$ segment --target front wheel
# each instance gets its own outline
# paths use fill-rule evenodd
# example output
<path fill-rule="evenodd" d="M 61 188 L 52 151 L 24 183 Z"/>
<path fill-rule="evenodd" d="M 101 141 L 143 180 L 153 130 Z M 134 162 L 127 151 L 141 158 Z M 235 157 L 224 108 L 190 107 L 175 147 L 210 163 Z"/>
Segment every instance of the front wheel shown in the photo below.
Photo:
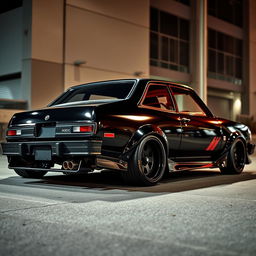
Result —
<path fill-rule="evenodd" d="M 31 171 L 14 169 L 15 172 L 20 176 L 24 178 L 41 178 L 48 172 L 44 171 Z"/>
<path fill-rule="evenodd" d="M 144 185 L 148 186 L 157 184 L 157 183 L 163 176 L 165 171 L 166 161 L 166 153 L 163 144 L 160 139 L 155 136 L 150 135 L 144 138 L 137 147 L 133 155 L 128 163 L 128 170 L 121 173 L 125 182 L 132 184 Z"/>
<path fill-rule="evenodd" d="M 246 153 L 245 146 L 242 140 L 241 139 L 237 139 L 233 144 L 231 147 L 227 157 L 227 162 L 225 167 L 220 167 L 220 169 L 221 173 L 226 174 L 238 174 L 242 172 L 244 168 L 246 160 Z"/>

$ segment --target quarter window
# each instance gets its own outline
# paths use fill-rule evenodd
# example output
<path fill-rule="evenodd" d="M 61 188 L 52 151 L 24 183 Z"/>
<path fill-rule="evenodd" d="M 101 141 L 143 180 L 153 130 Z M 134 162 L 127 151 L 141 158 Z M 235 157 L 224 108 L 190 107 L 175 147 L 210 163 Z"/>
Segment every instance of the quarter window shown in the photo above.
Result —
<path fill-rule="evenodd" d="M 168 89 L 166 86 L 160 85 L 153 85 L 153 84 L 149 86 L 144 99 L 142 103 L 142 105 L 153 108 L 156 108 L 164 110 L 175 110 L 175 108 Z"/>
<path fill-rule="evenodd" d="M 190 91 L 188 90 L 174 87 L 172 90 L 174 96 L 178 109 L 178 111 L 182 114 L 195 115 L 202 116 L 206 116 L 205 112 L 204 112 L 200 106 L 195 100 L 192 95 Z"/>

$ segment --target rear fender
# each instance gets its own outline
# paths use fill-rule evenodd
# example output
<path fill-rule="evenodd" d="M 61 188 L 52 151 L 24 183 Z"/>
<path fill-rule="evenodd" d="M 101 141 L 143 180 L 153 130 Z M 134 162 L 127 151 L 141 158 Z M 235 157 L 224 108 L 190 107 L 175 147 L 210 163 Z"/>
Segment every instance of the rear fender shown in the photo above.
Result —
<path fill-rule="evenodd" d="M 162 129 L 155 125 L 151 125 L 147 124 L 140 127 L 133 135 L 127 144 L 122 154 L 123 156 L 122 158 L 127 161 L 133 153 L 136 148 L 138 145 L 146 136 L 153 135 L 159 138 L 163 144 L 165 148 L 167 157 L 169 153 L 169 147 L 167 138 L 165 134 L 162 130 Z"/>

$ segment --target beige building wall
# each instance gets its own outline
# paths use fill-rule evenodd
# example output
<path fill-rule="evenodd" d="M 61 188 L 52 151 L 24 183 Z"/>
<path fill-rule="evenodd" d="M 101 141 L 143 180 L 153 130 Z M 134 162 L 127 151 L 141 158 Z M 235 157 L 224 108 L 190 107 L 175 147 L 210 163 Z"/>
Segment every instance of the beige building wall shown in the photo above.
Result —
<path fill-rule="evenodd" d="M 31 54 L 30 64 L 31 66 L 31 108 L 34 109 L 45 106 L 64 91 L 63 80 L 64 75 L 63 68 L 63 47 L 64 39 L 63 41 L 64 33 L 64 0 L 32 0 L 32 11 Z"/>
<path fill-rule="evenodd" d="M 111 79 L 139 77 L 149 77 L 149 0 L 143 0 L 138 1 L 134 0 L 127 1 L 108 0 L 68 0 L 66 8 L 65 55 L 65 89 L 73 85 L 87 82 Z M 77 63 L 83 63 L 79 65 L 74 65 Z"/>

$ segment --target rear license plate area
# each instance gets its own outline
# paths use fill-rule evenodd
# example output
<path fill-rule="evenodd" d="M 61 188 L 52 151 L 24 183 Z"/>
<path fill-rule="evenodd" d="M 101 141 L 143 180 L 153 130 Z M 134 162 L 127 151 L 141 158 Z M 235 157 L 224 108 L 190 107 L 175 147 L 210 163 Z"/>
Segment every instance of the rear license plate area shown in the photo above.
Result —
<path fill-rule="evenodd" d="M 52 152 L 50 147 L 36 147 L 35 146 L 34 151 L 35 160 L 47 161 L 51 161 L 52 159 Z"/>
<path fill-rule="evenodd" d="M 55 127 L 41 127 L 40 133 L 39 137 L 43 138 L 47 138 L 54 137 L 55 135 Z"/>
<path fill-rule="evenodd" d="M 35 132 L 35 136 L 41 138 L 53 138 L 55 137 L 56 123 L 38 123 L 37 125 L 36 123 Z"/>

